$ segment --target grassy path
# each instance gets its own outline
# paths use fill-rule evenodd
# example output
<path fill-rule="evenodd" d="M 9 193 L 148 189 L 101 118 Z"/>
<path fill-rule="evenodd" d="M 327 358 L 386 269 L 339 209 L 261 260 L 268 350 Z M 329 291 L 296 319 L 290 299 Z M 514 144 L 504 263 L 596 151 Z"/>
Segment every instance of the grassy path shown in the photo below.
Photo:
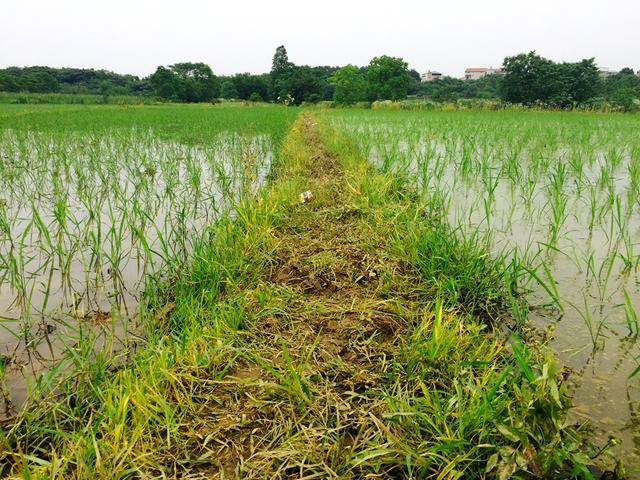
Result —
<path fill-rule="evenodd" d="M 8 463 L 2 472 L 52 478 L 470 478 L 556 475 L 580 472 L 584 463 L 579 434 L 563 421 L 568 402 L 553 360 L 540 348 L 510 347 L 490 331 L 501 318 L 501 273 L 485 254 L 455 237 L 396 178 L 376 173 L 353 146 L 309 114 L 302 114 L 284 142 L 274 182 L 259 199 L 248 199 L 238 208 L 236 218 L 212 227 L 211 241 L 201 246 L 189 271 L 158 293 L 155 332 L 126 369 L 106 363 L 93 367 L 71 385 L 65 403 L 44 402 L 1 438 L 2 456 Z M 311 200 L 300 202 L 300 192 L 311 191 Z"/>
<path fill-rule="evenodd" d="M 256 295 L 264 300 L 252 310 L 260 312 L 259 319 L 246 330 L 253 348 L 246 361 L 235 367 L 227 377 L 234 385 L 234 399 L 220 410 L 232 411 L 229 428 L 216 434 L 225 441 L 222 469 L 231 477 L 236 470 L 238 457 L 249 461 L 243 466 L 243 476 L 268 478 L 273 475 L 337 477 L 361 471 L 361 464 L 376 463 L 392 452 L 393 434 L 385 424 L 385 387 L 396 383 L 393 358 L 402 347 L 401 339 L 407 327 L 419 321 L 420 305 L 415 281 L 398 261 L 385 255 L 385 229 L 393 225 L 371 222 L 365 206 L 356 201 L 361 194 L 355 173 L 366 174 L 362 171 L 345 172 L 336 154 L 326 150 L 312 117 L 302 116 L 285 148 L 285 157 L 290 163 L 283 168 L 278 198 L 289 199 L 272 231 L 272 249 Z M 309 191 L 314 195 L 309 202 L 298 202 L 298 192 Z M 241 418 L 251 419 L 242 425 L 237 421 Z"/>

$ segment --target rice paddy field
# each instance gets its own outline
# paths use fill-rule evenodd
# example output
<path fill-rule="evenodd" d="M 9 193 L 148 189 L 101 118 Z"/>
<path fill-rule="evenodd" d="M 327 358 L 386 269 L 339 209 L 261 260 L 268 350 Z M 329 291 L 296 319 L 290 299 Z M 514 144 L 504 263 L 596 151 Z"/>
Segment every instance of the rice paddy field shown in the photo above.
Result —
<path fill-rule="evenodd" d="M 604 469 L 614 478 L 640 478 L 640 115 L 546 112 L 422 112 L 348 109 L 310 110 L 270 105 L 158 105 L 148 106 L 0 105 L 0 475 L 28 478 L 507 478 L 598 478 Z"/>
<path fill-rule="evenodd" d="M 39 389 L 40 374 L 73 360 L 79 345 L 83 354 L 94 355 L 97 350 L 117 350 L 143 331 L 139 307 L 141 296 L 148 282 L 174 276 L 195 251 L 203 229 L 227 213 L 243 196 L 259 189 L 269 172 L 275 146 L 296 114 L 294 109 L 267 107 L 250 109 L 218 108 L 213 115 L 208 107 L 114 108 L 7 105 L 0 107 L 0 348 L 3 356 L 3 416 L 10 418 L 27 397 L 27 388 Z"/>
<path fill-rule="evenodd" d="M 429 214 L 444 215 L 459 234 L 487 246 L 488 251 L 502 262 L 519 295 L 510 302 L 511 316 L 520 324 L 529 323 L 546 332 L 553 350 L 571 372 L 574 419 L 588 422 L 595 436 L 604 443 L 613 436 L 622 442 L 612 450 L 626 458 L 629 465 L 640 465 L 640 347 L 638 343 L 640 304 L 640 116 L 542 112 L 457 112 L 453 113 L 375 112 L 353 110 L 327 113 L 333 123 L 349 134 L 378 169 L 398 173 L 432 204 Z"/>

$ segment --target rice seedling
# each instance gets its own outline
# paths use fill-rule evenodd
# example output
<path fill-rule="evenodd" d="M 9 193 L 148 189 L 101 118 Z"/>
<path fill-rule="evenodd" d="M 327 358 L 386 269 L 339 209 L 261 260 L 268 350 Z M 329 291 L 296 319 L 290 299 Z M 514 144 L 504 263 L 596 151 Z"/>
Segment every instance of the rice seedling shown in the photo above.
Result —
<path fill-rule="evenodd" d="M 298 110 L 278 107 L 157 107 L 63 107 L 0 117 L 0 145 L 2 184 L 8 196 L 0 209 L 0 304 L 6 313 L 4 345 L 17 352 L 11 361 L 0 363 L 0 385 L 13 383 L 17 364 L 27 368 L 28 402 L 9 431 L 0 429 L 0 473 L 91 478 L 203 475 L 326 478 L 480 478 L 486 476 L 588 476 L 584 437 L 565 416 L 572 396 L 578 401 L 595 391 L 586 372 L 606 370 L 615 362 L 616 396 L 637 371 L 637 263 L 632 230 L 638 226 L 631 162 L 638 157 L 634 117 L 530 112 L 396 112 L 349 110 L 303 113 L 284 137 Z M 610 449 L 625 458 L 634 458 L 629 434 L 617 425 L 606 429 L 622 437 L 621 445 L 601 441 L 603 412 L 594 405 L 591 415 L 598 460 Z M 565 384 L 562 370 L 528 326 L 555 327 L 555 339 L 544 336 L 564 363 L 586 374 L 582 385 Z M 624 332 L 626 354 L 615 356 L 620 331 Z M 314 199 L 299 203 L 299 193 L 311 189 Z"/>
<path fill-rule="evenodd" d="M 238 160 L 238 169 L 225 170 L 226 185 L 244 185 L 238 199 L 217 197 L 216 208 L 230 208 L 198 236 L 182 233 L 192 227 L 191 206 L 180 202 L 174 217 L 145 215 L 152 201 L 143 202 L 143 190 L 118 189 L 142 213 L 124 217 L 117 199 L 103 201 L 111 225 L 96 227 L 87 248 L 92 270 L 101 263 L 122 272 L 112 277 L 117 285 L 126 284 L 127 257 L 154 258 L 138 308 L 146 329 L 135 353 L 118 343 L 138 333 L 126 327 L 119 335 L 116 304 L 101 328 L 87 329 L 73 318 L 59 320 L 70 334 L 59 332 L 63 358 L 35 380 L 33 392 L 43 400 L 24 412 L 9 431 L 0 430 L 2 474 L 104 478 L 119 476 L 227 476 L 285 478 L 439 477 L 472 478 L 493 474 L 563 474 L 569 464 L 579 474 L 587 469 L 577 448 L 580 432 L 563 421 L 568 399 L 556 364 L 538 347 L 513 342 L 512 353 L 499 333 L 505 325 L 506 298 L 518 299 L 526 271 L 517 251 L 507 251 L 494 260 L 487 252 L 487 236 L 482 231 L 468 237 L 464 228 L 452 228 L 441 214 L 452 205 L 451 195 L 423 208 L 414 189 L 400 180 L 411 168 L 381 174 L 369 165 L 349 138 L 305 114 L 298 119 L 282 144 L 272 183 L 253 197 L 258 173 L 248 158 Z M 311 188 L 314 200 L 301 204 L 296 201 L 301 188 Z M 190 246 L 189 260 L 183 264 L 177 254 L 185 243 Z M 120 242 L 121 232 L 131 232 L 131 238 Z M 111 285 L 111 273 L 98 270 Z"/>
<path fill-rule="evenodd" d="M 633 335 L 637 336 L 640 332 L 640 325 L 637 313 L 635 309 L 631 298 L 627 290 L 623 289 L 625 302 L 624 304 L 626 321 L 629 331 L 629 335 Z"/>
<path fill-rule="evenodd" d="M 233 210 L 235 204 L 264 181 L 283 131 L 295 115 L 295 110 L 274 107 L 253 109 L 203 107 L 133 108 L 60 107 L 56 110 L 33 111 L 28 115 L 6 115 L 0 121 L 0 190 L 4 192 L 0 204 L 0 314 L 13 322 L 3 323 L 0 346 L 17 360 L 6 375 L 18 377 L 22 366 L 38 374 L 50 368 L 52 360 L 70 355 L 75 359 L 74 348 L 95 332 L 99 333 L 69 370 L 75 370 L 85 358 L 98 353 L 89 350 L 100 343 L 102 351 L 114 342 L 111 330 L 101 327 L 117 322 L 120 337 L 141 322 L 138 308 L 150 276 L 172 278 L 192 256 L 194 240 L 215 219 Z M 44 344 L 49 352 L 47 360 L 40 358 Z M 18 404 L 25 398 L 13 398 Z"/>
<path fill-rule="evenodd" d="M 640 401 L 637 390 L 629 382 L 627 376 L 638 367 L 632 359 L 640 353 L 640 345 L 633 342 L 631 348 L 636 355 L 621 355 L 617 346 L 619 340 L 637 333 L 636 313 L 640 307 L 637 279 L 639 259 L 635 240 L 640 223 L 639 199 L 640 157 L 639 117 L 558 113 L 480 112 L 371 112 L 350 110 L 325 113 L 332 123 L 348 133 L 364 152 L 392 151 L 397 164 L 411 167 L 394 170 L 393 159 L 385 158 L 385 169 L 405 176 L 407 182 L 416 185 L 426 203 L 436 197 L 437 208 L 461 236 L 476 236 L 481 231 L 497 259 L 503 251 L 527 252 L 520 283 L 531 286 L 525 292 L 529 304 L 553 306 L 553 309 L 523 309 L 521 295 L 510 298 L 512 315 L 522 324 L 528 319 L 539 326 L 555 325 L 555 336 L 551 344 L 565 363 L 579 371 L 584 371 L 585 366 L 604 375 L 612 375 L 611 385 L 618 389 L 608 395 L 621 400 L 617 411 L 625 412 L 622 400 L 630 390 L 635 401 Z M 623 412 L 614 433 L 624 440 L 613 448 L 633 461 L 640 454 L 624 424 L 631 420 Z M 604 444 L 611 430 L 609 409 L 593 406 L 589 417 Z M 599 387 L 587 378 L 577 386 L 577 398 L 589 398 Z M 435 152 L 427 159 L 415 151 Z M 435 157 L 443 159 L 444 167 L 436 167 Z M 370 162 L 379 165 L 377 157 L 369 153 Z M 586 351 L 593 352 L 588 355 L 568 353 Z M 544 260 L 535 261 L 544 252 Z M 516 257 L 515 252 L 504 260 Z"/>

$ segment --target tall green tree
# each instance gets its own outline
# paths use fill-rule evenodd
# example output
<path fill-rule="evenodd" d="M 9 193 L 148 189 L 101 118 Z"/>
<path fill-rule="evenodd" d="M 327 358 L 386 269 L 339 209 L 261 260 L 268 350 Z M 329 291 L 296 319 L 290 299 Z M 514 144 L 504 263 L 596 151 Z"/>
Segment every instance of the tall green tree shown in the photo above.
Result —
<path fill-rule="evenodd" d="M 368 85 L 364 73 L 357 67 L 352 65 L 348 65 L 339 69 L 330 77 L 329 81 L 334 87 L 333 100 L 338 103 L 348 105 L 367 100 L 368 90 Z"/>
<path fill-rule="evenodd" d="M 287 51 L 284 45 L 276 47 L 276 51 L 273 57 L 271 73 L 275 75 L 279 75 L 285 73 L 287 73 L 292 64 L 289 62 L 288 55 Z"/>
<path fill-rule="evenodd" d="M 155 95 L 166 100 L 178 101 L 180 99 L 181 91 L 181 87 L 180 80 L 176 74 L 170 69 L 160 66 L 159 66 L 153 74 L 148 78 L 153 88 Z"/>
<path fill-rule="evenodd" d="M 582 103 L 598 95 L 601 90 L 601 82 L 598 69 L 593 58 L 574 63 L 555 63 L 538 55 L 534 51 L 527 53 L 505 58 L 503 65 L 504 75 L 501 93 L 505 101 L 530 105 L 539 102 L 550 106 L 569 107 Z"/>
<path fill-rule="evenodd" d="M 194 63 L 186 62 L 172 65 L 168 68 L 159 66 L 154 74 L 150 76 L 150 81 L 157 96 L 169 100 L 187 102 L 203 102 L 210 101 L 218 97 L 220 93 L 220 86 L 218 78 L 214 75 L 210 67 L 203 63 Z"/>
<path fill-rule="evenodd" d="M 285 101 L 293 95 L 291 85 L 291 78 L 293 75 L 295 67 L 289 60 L 285 46 L 282 45 L 277 47 L 272 62 L 272 66 L 270 74 L 273 86 L 274 98 L 277 101 Z"/>
<path fill-rule="evenodd" d="M 539 100 L 544 100 L 548 99 L 553 91 L 552 84 L 556 81 L 555 74 L 552 62 L 536 54 L 534 50 L 531 52 L 505 58 L 503 64 L 504 78 L 502 84 L 502 95 L 505 101 L 515 103 L 531 104 Z"/>
<path fill-rule="evenodd" d="M 627 111 L 635 111 L 640 109 L 640 77 L 636 76 L 631 68 L 627 68 L 621 70 L 618 74 L 608 77 L 604 83 L 603 88 L 603 94 L 606 100 Z"/>
<path fill-rule="evenodd" d="M 594 58 L 589 58 L 576 63 L 562 64 L 568 65 L 569 77 L 566 81 L 564 87 L 569 91 L 572 102 L 578 104 L 582 103 L 600 94 L 602 90 L 602 84 L 598 68 Z"/>
<path fill-rule="evenodd" d="M 255 99 L 257 94 L 261 100 L 265 100 L 267 101 L 271 99 L 271 78 L 269 74 L 253 75 L 249 73 L 235 74 L 231 79 L 233 82 L 238 93 L 238 99 L 248 100 L 253 96 Z"/>
<path fill-rule="evenodd" d="M 222 81 L 220 94 L 221 98 L 228 99 L 238 99 L 239 95 L 234 82 L 230 79 L 223 82 Z"/>
<path fill-rule="evenodd" d="M 20 78 L 14 75 L 9 74 L 5 73 L 0 73 L 0 91 L 9 92 L 19 92 L 22 88 L 22 84 Z"/>
<path fill-rule="evenodd" d="M 181 100 L 187 102 L 201 102 L 210 101 L 219 96 L 220 92 L 220 86 L 219 81 L 208 65 L 200 62 L 198 63 L 186 62 L 174 64 L 170 66 L 171 70 L 177 75 L 180 80 L 182 85 Z"/>
<path fill-rule="evenodd" d="M 291 96 L 294 104 L 299 104 L 303 102 L 309 102 L 313 103 L 322 100 L 322 87 L 319 79 L 312 68 L 308 66 L 295 66 L 288 80 L 288 87 L 287 89 Z"/>
<path fill-rule="evenodd" d="M 372 59 L 367 68 L 367 77 L 369 89 L 369 95 L 371 100 L 400 100 L 406 98 L 408 91 L 411 86 L 413 81 L 407 63 L 401 58 L 393 57 L 384 55 Z"/>

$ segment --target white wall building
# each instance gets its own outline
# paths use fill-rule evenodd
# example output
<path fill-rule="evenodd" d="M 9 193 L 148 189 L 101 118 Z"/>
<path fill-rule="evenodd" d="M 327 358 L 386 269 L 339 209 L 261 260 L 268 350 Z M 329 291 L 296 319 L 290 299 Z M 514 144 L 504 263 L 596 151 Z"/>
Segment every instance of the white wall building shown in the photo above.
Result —
<path fill-rule="evenodd" d="M 611 76 L 618 74 L 620 72 L 611 69 L 607 67 L 603 67 L 599 68 L 599 73 L 601 80 L 605 80 Z"/>
<path fill-rule="evenodd" d="M 421 81 L 424 82 L 429 82 L 433 81 L 438 80 L 442 77 L 442 73 L 435 71 L 429 71 L 427 72 L 422 74 L 421 77 Z"/>
<path fill-rule="evenodd" d="M 466 80 L 477 80 L 482 78 L 487 75 L 494 74 L 503 74 L 502 68 L 498 68 L 488 67 L 490 68 L 482 67 L 477 68 L 466 68 L 464 78 Z"/>

